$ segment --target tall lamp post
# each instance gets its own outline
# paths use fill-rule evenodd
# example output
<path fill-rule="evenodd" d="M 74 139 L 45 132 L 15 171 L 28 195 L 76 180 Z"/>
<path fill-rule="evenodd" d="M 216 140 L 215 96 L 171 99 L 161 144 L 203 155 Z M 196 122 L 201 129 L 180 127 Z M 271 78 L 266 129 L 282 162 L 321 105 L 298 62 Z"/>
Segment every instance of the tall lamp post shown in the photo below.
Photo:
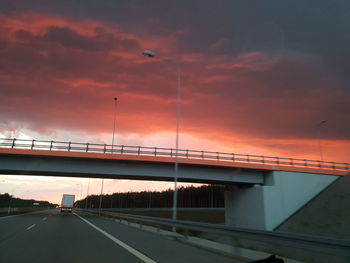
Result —
<path fill-rule="evenodd" d="M 102 179 L 101 188 L 100 196 L 99 205 L 99 215 L 101 215 L 101 211 L 102 199 L 103 190 L 104 182 L 104 178 Z"/>
<path fill-rule="evenodd" d="M 13 197 L 14 191 L 18 189 L 17 188 L 13 188 L 10 196 L 9 204 L 7 212 L 7 214 L 10 214 L 11 212 L 11 204 Z"/>
<path fill-rule="evenodd" d="M 117 102 L 118 98 L 116 96 L 114 99 L 114 119 L 113 128 L 112 143 L 112 149 L 111 153 L 113 153 L 114 143 L 115 136 L 116 126 L 116 116 L 117 106 Z"/>
<path fill-rule="evenodd" d="M 87 209 L 88 205 L 88 197 L 89 193 L 90 181 L 90 177 L 88 181 L 87 191 L 85 205 L 85 209 Z"/>
<path fill-rule="evenodd" d="M 327 121 L 326 120 L 322 120 L 321 122 L 317 124 L 318 130 L 318 144 L 319 148 L 320 156 L 321 161 L 323 161 L 323 151 L 321 141 L 321 132 L 322 126 L 324 123 L 325 125 Z"/>
<path fill-rule="evenodd" d="M 180 114 L 181 106 L 180 102 L 181 98 L 181 73 L 180 68 L 178 68 L 177 85 L 177 95 L 176 116 L 176 147 L 175 151 L 176 155 L 175 157 L 174 172 L 174 185 L 173 206 L 173 210 L 172 219 L 175 220 L 177 219 L 177 195 L 178 169 L 178 158 L 179 138 L 179 134 Z M 175 232 L 175 227 L 173 227 L 173 231 Z"/>
<path fill-rule="evenodd" d="M 111 154 L 113 154 L 114 143 L 116 127 L 116 118 L 117 102 L 118 98 L 116 97 L 114 97 L 114 117 L 113 128 L 112 143 Z M 99 204 L 99 215 L 101 215 L 102 196 L 103 192 L 104 180 L 104 178 L 102 178 L 101 189 Z"/>
<path fill-rule="evenodd" d="M 82 184 L 80 183 L 76 183 L 76 185 L 78 188 L 78 190 L 75 190 L 77 194 L 76 195 L 78 200 L 79 198 L 79 203 L 77 205 L 78 208 L 81 208 L 82 207 L 81 203 L 82 191 Z M 80 191 L 79 189 L 80 187 Z"/>
<path fill-rule="evenodd" d="M 13 196 L 13 189 L 12 192 L 10 196 L 10 199 L 8 209 L 7 214 L 10 214 L 11 210 L 11 204 Z"/>
<path fill-rule="evenodd" d="M 181 98 L 181 73 L 180 68 L 178 65 L 177 74 L 177 94 L 176 115 L 176 137 L 175 148 L 176 146 L 175 153 L 174 175 L 174 185 L 173 202 L 172 219 L 175 220 L 177 219 L 177 195 L 178 191 L 177 187 L 178 179 L 178 166 L 179 160 L 178 156 L 179 140 L 179 134 L 180 118 L 181 102 L 180 104 Z M 152 51 L 148 50 L 145 50 L 142 54 L 151 58 L 155 57 L 156 53 Z M 173 227 L 172 230 L 175 231 L 176 227 Z"/>

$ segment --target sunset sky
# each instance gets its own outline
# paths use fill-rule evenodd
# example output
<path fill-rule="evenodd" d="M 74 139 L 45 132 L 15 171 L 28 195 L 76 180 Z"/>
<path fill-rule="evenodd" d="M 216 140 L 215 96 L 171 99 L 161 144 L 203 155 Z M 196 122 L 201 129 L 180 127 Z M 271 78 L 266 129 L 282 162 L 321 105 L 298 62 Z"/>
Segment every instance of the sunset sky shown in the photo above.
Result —
<path fill-rule="evenodd" d="M 177 70 L 181 71 L 181 100 L 180 147 L 185 148 L 253 154 L 320 159 L 320 144 L 326 161 L 350 162 L 350 4 L 349 0 L 329 1 L 278 0 L 260 1 L 255 0 L 187 1 L 79 0 L 39 1 L 0 0 L 0 137 L 76 141 L 81 142 L 110 143 L 112 138 L 114 97 L 118 97 L 116 144 L 175 147 Z M 63 192 L 86 193 L 87 179 L 72 179 L 37 177 L 0 176 L 0 192 L 12 192 L 18 196 L 40 198 L 58 202 Z M 168 188 L 172 183 L 128 181 L 107 181 L 106 192 Z M 157 52 L 155 59 L 141 56 L 145 48 Z M 98 180 L 92 182 L 91 191 L 98 192 L 99 184 Z M 326 124 L 317 125 L 324 119 Z"/>

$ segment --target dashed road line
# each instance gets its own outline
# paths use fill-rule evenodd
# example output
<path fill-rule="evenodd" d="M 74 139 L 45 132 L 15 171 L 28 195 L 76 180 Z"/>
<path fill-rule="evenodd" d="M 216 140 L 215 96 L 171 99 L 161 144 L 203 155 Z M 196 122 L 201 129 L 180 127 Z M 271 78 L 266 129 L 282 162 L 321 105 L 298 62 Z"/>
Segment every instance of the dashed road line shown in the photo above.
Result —
<path fill-rule="evenodd" d="M 34 224 L 30 226 L 25 230 L 29 230 L 36 226 L 36 224 Z"/>
<path fill-rule="evenodd" d="M 44 221 L 48 218 L 45 217 L 41 220 Z"/>

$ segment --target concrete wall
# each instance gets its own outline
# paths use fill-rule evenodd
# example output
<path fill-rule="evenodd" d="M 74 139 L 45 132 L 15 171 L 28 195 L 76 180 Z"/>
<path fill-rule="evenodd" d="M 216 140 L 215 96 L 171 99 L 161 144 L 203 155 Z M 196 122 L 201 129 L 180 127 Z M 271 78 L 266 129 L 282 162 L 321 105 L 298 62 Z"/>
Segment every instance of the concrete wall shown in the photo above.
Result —
<path fill-rule="evenodd" d="M 290 172 L 274 171 L 265 176 L 265 181 L 264 185 L 238 189 L 227 190 L 225 194 L 225 207 L 226 211 L 225 220 L 226 224 L 232 226 L 268 230 L 274 229 L 323 190 L 337 178 L 336 176 L 314 174 Z"/>
<path fill-rule="evenodd" d="M 259 229 L 265 229 L 265 218 L 264 203 L 262 187 L 258 186 L 254 186 L 241 189 L 233 189 L 225 191 L 225 224 L 229 226 L 234 226 L 239 227 Z"/>
<path fill-rule="evenodd" d="M 350 240 L 350 175 L 339 178 L 318 196 L 312 200 L 295 214 L 278 227 L 276 231 L 300 233 L 311 235 L 324 236 L 333 238 Z"/>

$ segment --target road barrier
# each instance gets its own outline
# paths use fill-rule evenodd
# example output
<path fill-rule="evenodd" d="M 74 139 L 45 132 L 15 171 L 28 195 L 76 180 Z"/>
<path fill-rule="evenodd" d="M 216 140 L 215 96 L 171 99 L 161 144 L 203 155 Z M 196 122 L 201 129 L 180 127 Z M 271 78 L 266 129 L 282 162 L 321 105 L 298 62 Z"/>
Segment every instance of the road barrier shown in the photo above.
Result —
<path fill-rule="evenodd" d="M 162 218 L 137 215 L 132 215 L 112 212 L 102 211 L 101 215 L 114 218 L 118 218 L 120 222 L 123 220 L 139 223 L 142 230 L 142 224 L 156 226 L 159 230 L 162 226 L 171 229 L 175 227 L 178 231 L 183 229 L 184 236 L 188 237 L 190 231 L 213 234 L 217 236 L 231 238 L 236 244 L 246 246 L 252 248 L 257 247 L 262 251 L 277 254 L 307 262 L 350 262 L 350 241 L 323 237 L 309 236 L 291 233 L 271 231 L 258 230 L 230 227 L 223 225 L 212 224 Z M 90 213 L 97 213 L 97 210 L 90 210 L 78 209 L 78 211 L 86 211 Z M 253 243 L 246 242 L 244 241 L 253 241 Z"/>

